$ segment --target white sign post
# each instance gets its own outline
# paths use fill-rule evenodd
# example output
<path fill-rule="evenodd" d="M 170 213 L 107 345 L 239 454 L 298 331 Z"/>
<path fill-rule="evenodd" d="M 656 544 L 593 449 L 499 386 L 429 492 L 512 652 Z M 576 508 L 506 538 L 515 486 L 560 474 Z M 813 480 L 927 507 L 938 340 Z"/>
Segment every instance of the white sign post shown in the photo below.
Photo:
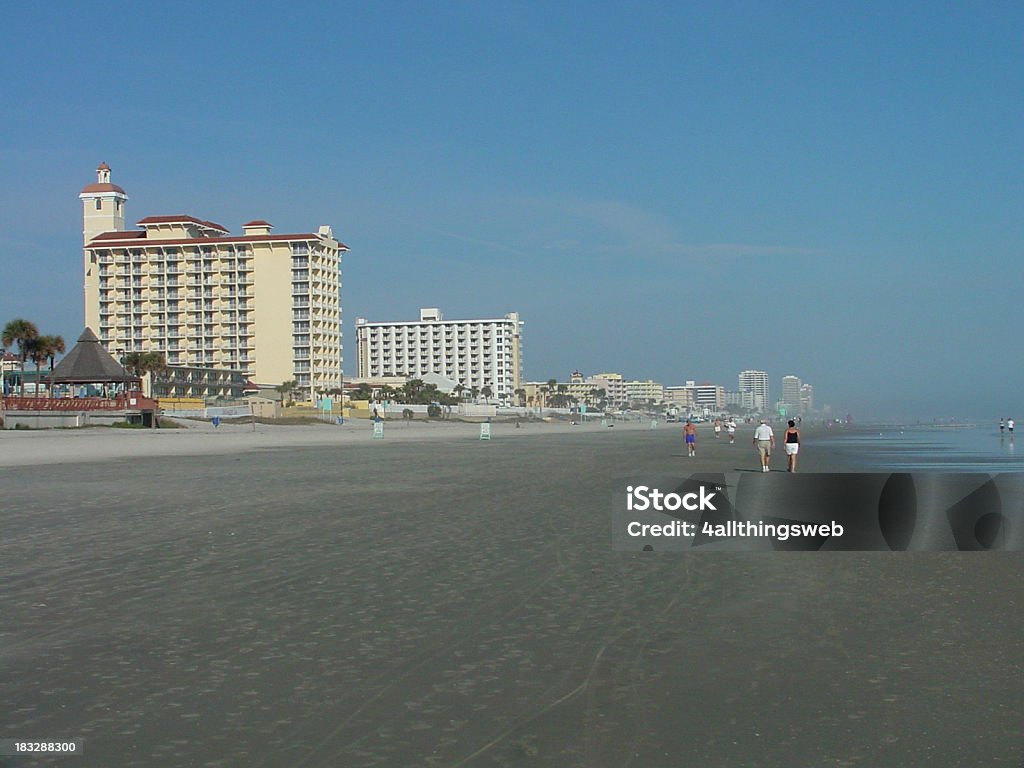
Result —
<path fill-rule="evenodd" d="M 384 426 L 383 421 L 375 421 L 373 425 L 373 432 L 372 439 L 383 439 L 384 435 Z"/>
<path fill-rule="evenodd" d="M 491 440 L 491 423 L 480 423 L 480 440 Z"/>

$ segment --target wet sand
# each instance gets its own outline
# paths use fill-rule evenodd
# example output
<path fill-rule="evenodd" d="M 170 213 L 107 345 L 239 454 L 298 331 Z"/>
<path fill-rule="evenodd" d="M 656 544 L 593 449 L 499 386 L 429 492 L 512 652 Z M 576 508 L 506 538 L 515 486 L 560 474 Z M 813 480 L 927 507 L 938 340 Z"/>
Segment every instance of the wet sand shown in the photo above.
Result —
<path fill-rule="evenodd" d="M 1022 609 L 1024 574 L 1019 554 L 750 553 L 626 554 L 611 551 L 609 515 L 615 479 L 631 473 L 753 471 L 758 461 L 744 430 L 732 447 L 702 431 L 696 459 L 686 459 L 679 430 L 495 425 L 494 440 L 480 441 L 474 425 L 413 425 L 401 440 L 398 425 L 377 442 L 363 429 L 269 427 L 246 439 L 243 426 L 197 433 L 72 435 L 63 441 L 48 433 L 0 434 L 3 539 L 0 543 L 0 739 L 83 738 L 86 754 L 36 762 L 0 757 L 0 766 L 41 765 L 134 766 L 899 766 L 1020 765 L 1024 740 Z M 800 465 L 805 471 L 843 469 L 841 456 L 816 452 L 809 441 Z M 94 461 L 67 464 L 67 453 Z"/>

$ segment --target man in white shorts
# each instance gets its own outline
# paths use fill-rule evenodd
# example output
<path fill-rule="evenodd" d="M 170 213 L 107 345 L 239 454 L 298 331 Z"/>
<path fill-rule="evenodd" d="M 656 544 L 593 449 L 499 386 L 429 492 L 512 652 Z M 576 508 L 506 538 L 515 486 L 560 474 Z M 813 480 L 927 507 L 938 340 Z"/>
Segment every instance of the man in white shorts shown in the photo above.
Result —
<path fill-rule="evenodd" d="M 771 451 L 774 447 L 775 441 L 773 430 L 767 423 L 766 419 L 761 419 L 759 426 L 755 429 L 753 442 L 759 453 L 761 460 L 762 472 L 770 472 L 769 466 Z"/>

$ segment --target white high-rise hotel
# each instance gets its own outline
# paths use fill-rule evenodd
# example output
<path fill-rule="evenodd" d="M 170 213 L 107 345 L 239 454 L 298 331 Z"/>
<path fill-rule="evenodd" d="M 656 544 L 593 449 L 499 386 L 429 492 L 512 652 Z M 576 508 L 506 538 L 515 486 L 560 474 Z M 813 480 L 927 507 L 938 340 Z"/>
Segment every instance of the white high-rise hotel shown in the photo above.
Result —
<path fill-rule="evenodd" d="M 392 377 L 419 378 L 430 373 L 438 374 L 463 385 L 468 389 L 489 387 L 493 397 L 505 402 L 512 401 L 516 389 L 520 387 L 522 375 L 521 327 L 518 313 L 512 312 L 499 319 L 459 320 L 445 320 L 438 308 L 420 309 L 420 320 L 404 322 L 369 322 L 359 317 L 356 322 L 358 373 L 360 378 Z"/>
<path fill-rule="evenodd" d="M 738 373 L 738 389 L 743 399 L 742 406 L 759 411 L 764 411 L 770 406 L 769 393 L 769 383 L 768 374 L 764 371 L 746 370 Z"/>
<path fill-rule="evenodd" d="M 97 170 L 97 181 L 81 190 L 84 227 L 85 320 L 109 352 L 163 352 L 169 365 L 237 369 L 258 385 L 275 386 L 295 379 L 304 398 L 341 387 L 341 256 L 348 248 L 336 240 L 329 226 L 320 226 L 316 233 L 272 234 L 270 223 L 258 219 L 243 225 L 243 235 L 232 235 L 221 225 L 186 215 L 152 216 L 139 220 L 139 230 L 125 230 L 125 190 L 110 182 L 110 169 L 104 162 Z"/>
<path fill-rule="evenodd" d="M 799 377 L 792 375 L 787 375 L 782 378 L 782 399 L 789 415 L 802 415 L 801 398 L 802 381 Z"/>

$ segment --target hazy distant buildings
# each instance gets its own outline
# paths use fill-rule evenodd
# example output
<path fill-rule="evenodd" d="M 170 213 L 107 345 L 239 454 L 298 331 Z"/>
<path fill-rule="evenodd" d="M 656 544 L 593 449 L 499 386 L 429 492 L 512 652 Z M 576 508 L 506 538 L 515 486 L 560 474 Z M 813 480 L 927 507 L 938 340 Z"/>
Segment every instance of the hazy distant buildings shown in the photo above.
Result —
<path fill-rule="evenodd" d="M 363 378 L 400 376 L 408 379 L 421 378 L 432 373 L 457 381 L 468 390 L 489 388 L 492 397 L 504 402 L 516 402 L 515 390 L 520 388 L 522 376 L 522 322 L 515 311 L 497 319 L 445 320 L 438 308 L 423 308 L 418 321 L 370 322 L 360 317 L 356 322 L 358 375 Z"/>
<path fill-rule="evenodd" d="M 738 373 L 738 389 L 741 395 L 745 395 L 742 407 L 757 411 L 765 411 L 770 403 L 768 374 L 764 371 L 746 370 Z"/>
<path fill-rule="evenodd" d="M 792 375 L 783 376 L 781 382 L 782 402 L 788 415 L 802 415 L 801 400 L 801 389 L 802 383 L 799 377 Z"/>
<path fill-rule="evenodd" d="M 812 385 L 808 384 L 802 384 L 800 390 L 800 411 L 801 415 L 807 414 L 814 411 L 814 389 Z"/>
<path fill-rule="evenodd" d="M 666 404 L 685 414 L 692 413 L 694 406 L 694 392 L 692 388 L 686 386 L 676 385 L 664 387 L 664 398 Z"/>
<path fill-rule="evenodd" d="M 637 380 L 635 381 L 625 381 L 625 389 L 626 401 L 629 403 L 638 403 L 645 404 L 649 403 L 658 404 L 663 402 L 664 398 L 664 388 L 662 384 L 649 380 L 641 381 Z"/>
<path fill-rule="evenodd" d="M 341 387 L 341 256 L 348 249 L 335 239 L 330 227 L 321 225 L 316 233 L 271 234 L 272 225 L 259 219 L 243 225 L 243 235 L 232 235 L 221 225 L 186 215 L 152 216 L 139 220 L 139 230 L 125 230 L 125 191 L 110 181 L 110 169 L 104 162 L 97 170 L 97 182 L 84 187 L 79 196 L 83 204 L 85 323 L 96 332 L 107 352 L 122 356 L 130 352 L 160 352 L 170 366 L 237 371 L 257 384 L 272 386 L 296 380 L 299 395 L 306 398 Z M 194 385 L 188 391 L 206 391 L 205 386 Z"/>
<path fill-rule="evenodd" d="M 621 408 L 626 405 L 627 401 L 625 382 L 622 374 L 605 372 L 590 376 L 588 380 L 599 389 L 604 389 L 606 394 L 605 398 L 609 407 L 616 408 Z"/>
<path fill-rule="evenodd" d="M 665 400 L 681 408 L 686 408 L 695 413 L 718 413 L 725 407 L 726 403 L 724 387 L 706 382 L 698 384 L 693 380 L 688 380 L 683 386 L 670 386 L 665 388 Z"/>

